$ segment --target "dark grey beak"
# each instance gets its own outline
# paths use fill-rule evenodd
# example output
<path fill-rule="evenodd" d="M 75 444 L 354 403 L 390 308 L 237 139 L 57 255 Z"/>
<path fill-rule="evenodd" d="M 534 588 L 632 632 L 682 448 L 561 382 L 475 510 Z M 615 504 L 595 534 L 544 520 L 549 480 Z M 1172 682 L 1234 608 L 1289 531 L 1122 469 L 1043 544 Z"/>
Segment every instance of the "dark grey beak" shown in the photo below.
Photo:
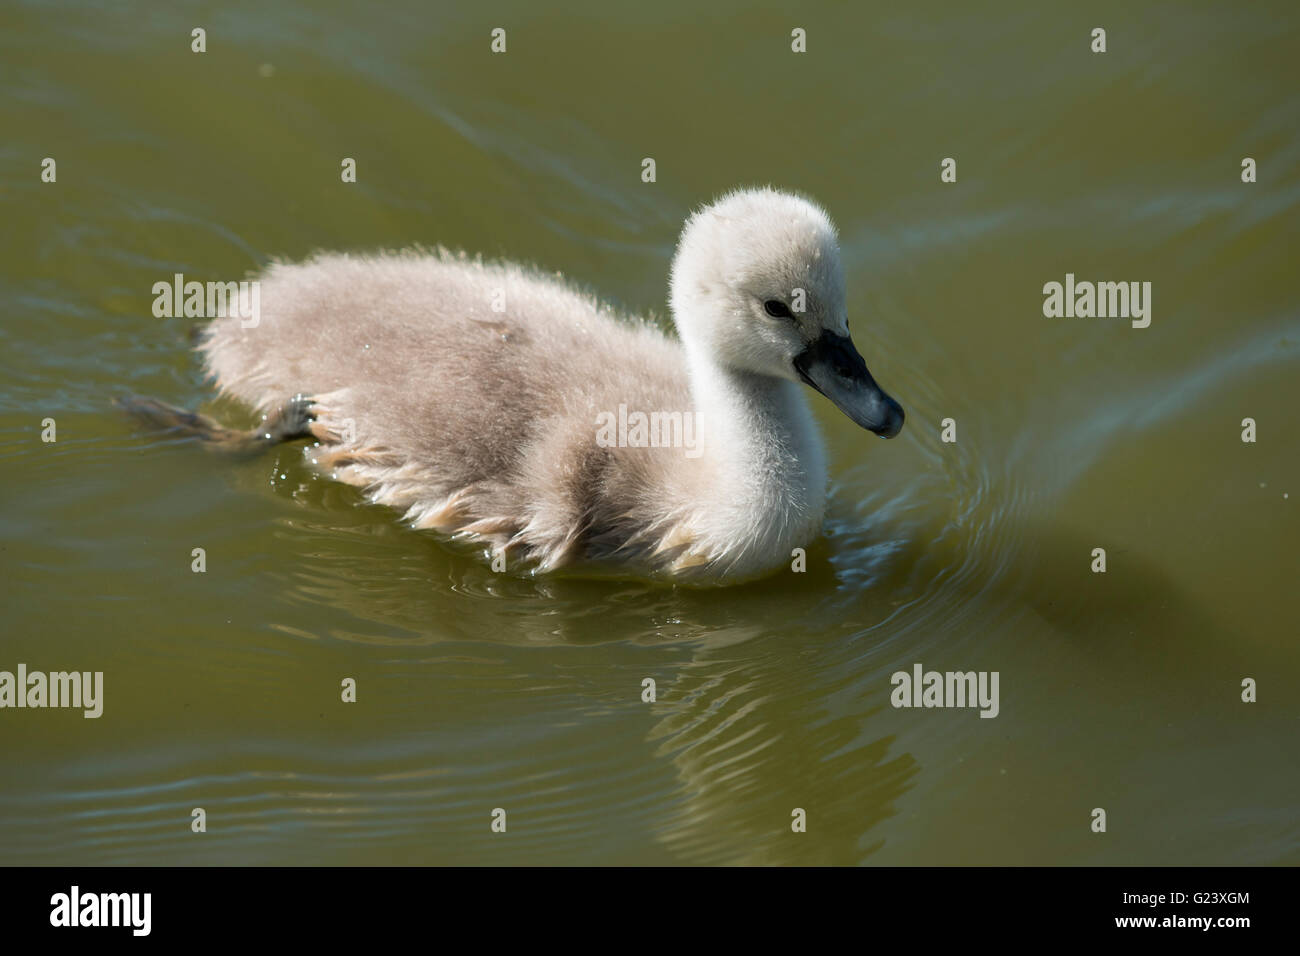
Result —
<path fill-rule="evenodd" d="M 794 359 L 794 366 L 804 382 L 825 396 L 858 425 L 886 438 L 891 438 L 898 434 L 904 422 L 904 412 L 900 405 L 877 385 L 850 338 L 824 330 L 820 337 Z"/>

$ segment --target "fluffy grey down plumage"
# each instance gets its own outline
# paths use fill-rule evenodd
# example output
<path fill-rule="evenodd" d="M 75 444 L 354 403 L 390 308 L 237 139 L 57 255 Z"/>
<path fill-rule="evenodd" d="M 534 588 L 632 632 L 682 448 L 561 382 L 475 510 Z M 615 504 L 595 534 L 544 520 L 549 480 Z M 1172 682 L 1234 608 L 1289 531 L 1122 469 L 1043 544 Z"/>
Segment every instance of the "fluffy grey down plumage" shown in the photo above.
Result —
<path fill-rule="evenodd" d="M 680 341 L 648 323 L 623 316 L 555 277 L 510 263 L 488 263 L 443 251 L 356 256 L 324 253 L 300 264 L 274 263 L 261 276 L 260 323 L 244 329 L 238 316 L 213 320 L 198 346 L 221 391 L 262 412 L 273 413 L 300 394 L 310 399 L 317 441 L 305 454 L 326 474 L 364 489 L 372 501 L 397 508 L 413 526 L 482 540 L 511 563 L 545 570 L 594 566 L 688 580 L 727 581 L 755 576 L 788 562 L 792 551 L 816 534 L 823 516 L 826 477 L 823 448 L 799 382 L 807 382 L 859 417 L 833 389 L 847 386 L 807 358 L 829 339 L 848 342 L 843 279 L 833 227 L 823 211 L 803 198 L 769 189 L 734 192 L 688 219 L 673 265 L 671 303 Z M 699 448 L 608 447 L 596 439 L 601 414 L 620 408 L 697 414 L 704 430 Z M 775 317 L 764 303 L 790 302 L 798 289 L 803 312 Z"/>

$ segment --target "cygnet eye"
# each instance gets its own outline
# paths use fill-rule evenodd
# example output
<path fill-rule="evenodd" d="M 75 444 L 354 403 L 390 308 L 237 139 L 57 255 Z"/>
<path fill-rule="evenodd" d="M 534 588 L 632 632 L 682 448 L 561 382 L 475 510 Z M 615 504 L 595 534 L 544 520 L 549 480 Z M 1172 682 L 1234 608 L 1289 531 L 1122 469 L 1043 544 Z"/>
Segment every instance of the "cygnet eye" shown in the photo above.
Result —
<path fill-rule="evenodd" d="M 785 303 L 775 299 L 771 299 L 764 302 L 764 309 L 769 316 L 781 318 L 793 318 L 793 315 Z"/>

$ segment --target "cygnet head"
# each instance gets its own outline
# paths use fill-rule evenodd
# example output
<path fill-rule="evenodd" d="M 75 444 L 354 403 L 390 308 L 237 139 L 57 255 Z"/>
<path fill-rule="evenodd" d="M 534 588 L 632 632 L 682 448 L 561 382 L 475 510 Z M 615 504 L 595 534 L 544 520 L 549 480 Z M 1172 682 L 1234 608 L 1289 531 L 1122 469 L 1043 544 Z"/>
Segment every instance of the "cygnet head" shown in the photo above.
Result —
<path fill-rule="evenodd" d="M 834 225 L 818 205 L 797 196 L 767 188 L 732 192 L 691 216 L 683 230 L 672 266 L 671 303 L 679 334 L 693 361 L 709 361 L 720 368 L 804 382 L 824 395 L 857 424 L 883 437 L 894 437 L 902 427 L 904 414 L 898 403 L 878 387 L 849 336 L 844 279 Z"/>

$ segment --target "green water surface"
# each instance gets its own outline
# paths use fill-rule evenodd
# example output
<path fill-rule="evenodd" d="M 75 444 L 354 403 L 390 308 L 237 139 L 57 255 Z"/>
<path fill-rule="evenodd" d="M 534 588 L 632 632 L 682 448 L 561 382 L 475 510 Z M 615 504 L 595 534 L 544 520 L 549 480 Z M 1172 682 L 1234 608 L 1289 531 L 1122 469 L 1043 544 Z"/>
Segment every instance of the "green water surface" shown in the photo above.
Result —
<path fill-rule="evenodd" d="M 1293 3 L 824 3 L 304 3 L 3 3 L 0 16 L 0 669 L 103 671 L 104 713 L 0 708 L 0 863 L 478 863 L 1268 864 L 1300 862 L 1297 611 L 1300 165 L 1300 8 Z M 203 380 L 184 319 L 154 318 L 152 285 L 177 273 L 201 280 L 236 280 L 274 257 L 438 243 L 559 269 L 631 311 L 666 314 L 667 267 L 684 215 L 727 188 L 765 182 L 807 192 L 840 226 L 853 332 L 875 376 L 908 410 L 903 435 L 881 443 L 809 392 L 833 462 L 830 513 L 803 572 L 723 591 L 503 575 L 305 468 L 295 446 L 229 463 L 178 437 L 144 433 L 109 404 L 132 391 L 239 420 Z M 1044 317 L 1042 286 L 1078 278 L 1152 282 L 1152 323 Z M 1000 713 L 891 707 L 891 673 L 925 669 L 999 672 Z M 357 159 L 358 182 L 341 183 L 342 158 Z M 507 52 L 490 53 L 492 28 L 507 30 Z M 1092 28 L 1107 29 L 1107 52 L 1090 52 Z M 943 158 L 957 159 L 957 183 L 940 182 Z M 1241 182 L 1242 157 L 1257 161 L 1257 183 Z M 790 51 L 793 28 L 807 30 L 807 53 Z M 207 30 L 207 53 L 191 52 L 193 28 Z M 345 677 L 357 680 L 357 703 L 339 700 Z M 1106 549 L 1107 573 L 1092 573 L 1093 548 Z M 807 811 L 807 833 L 791 832 L 793 809 Z M 643 158 L 656 159 L 657 182 L 641 181 Z M 207 833 L 191 832 L 193 809 L 206 810 Z M 41 182 L 43 158 L 56 159 L 57 181 Z"/>

